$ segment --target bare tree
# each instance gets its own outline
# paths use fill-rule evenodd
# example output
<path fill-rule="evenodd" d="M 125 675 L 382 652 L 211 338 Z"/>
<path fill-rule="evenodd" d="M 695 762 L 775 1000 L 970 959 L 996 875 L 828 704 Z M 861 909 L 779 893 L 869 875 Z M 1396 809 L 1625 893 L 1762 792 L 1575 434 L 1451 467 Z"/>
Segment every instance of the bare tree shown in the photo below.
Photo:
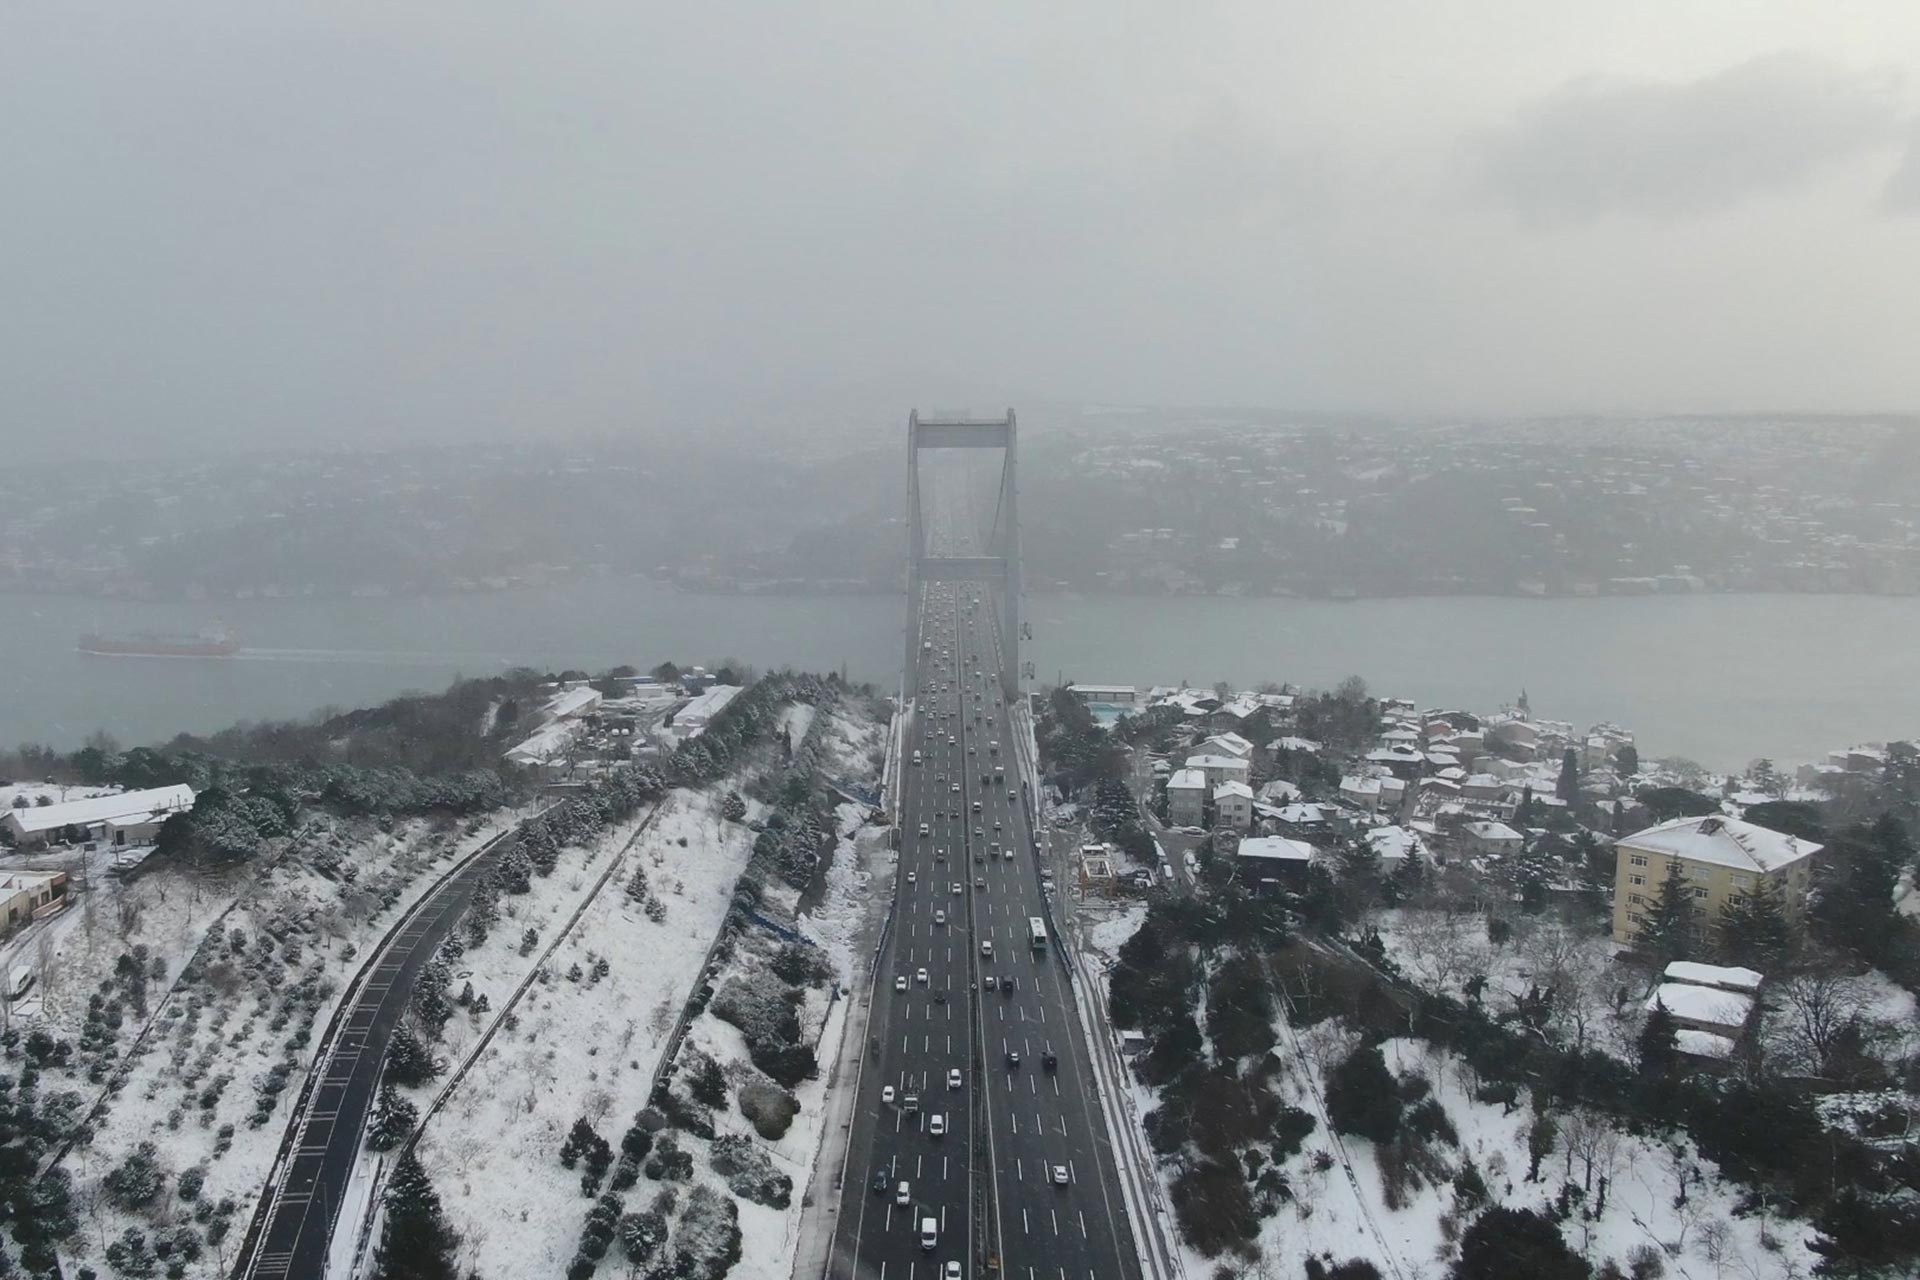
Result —
<path fill-rule="evenodd" d="M 1784 980 L 1777 988 L 1784 1020 L 1783 1033 L 1788 1043 L 1800 1053 L 1806 1063 L 1824 1073 L 1841 1038 L 1852 1029 L 1876 1029 L 1870 1018 L 1871 1000 L 1867 984 L 1830 961 Z"/>

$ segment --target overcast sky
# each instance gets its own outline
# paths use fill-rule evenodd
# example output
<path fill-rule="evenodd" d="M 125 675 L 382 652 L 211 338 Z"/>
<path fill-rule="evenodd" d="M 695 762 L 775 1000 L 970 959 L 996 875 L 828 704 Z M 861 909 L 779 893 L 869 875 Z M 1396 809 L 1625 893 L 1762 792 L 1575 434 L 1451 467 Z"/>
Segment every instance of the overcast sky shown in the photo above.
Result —
<path fill-rule="evenodd" d="M 17 451 L 157 450 L 185 443 L 433 440 L 655 428 L 697 398 L 867 387 L 970 386 L 1066 399 L 1426 412 L 1920 409 L 1920 4 L 1667 0 L 987 3 L 884 0 L 552 4 L 54 0 L 0 16 L 0 288 L 0 438 Z"/>

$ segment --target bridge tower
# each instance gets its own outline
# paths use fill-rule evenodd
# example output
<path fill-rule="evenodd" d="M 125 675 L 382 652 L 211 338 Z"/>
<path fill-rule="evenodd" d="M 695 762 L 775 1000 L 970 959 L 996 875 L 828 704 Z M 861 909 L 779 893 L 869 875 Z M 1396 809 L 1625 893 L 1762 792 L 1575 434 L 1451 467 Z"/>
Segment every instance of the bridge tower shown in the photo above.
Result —
<path fill-rule="evenodd" d="M 1010 408 L 1003 417 L 985 418 L 963 415 L 921 416 L 916 410 L 909 414 L 908 433 L 909 544 L 907 574 L 906 677 L 909 697 L 918 689 L 919 625 L 922 586 L 936 582 L 967 582 L 985 584 L 999 629 L 1002 661 L 1000 680 L 1009 708 L 1019 695 L 1021 619 L 1021 570 L 1017 474 L 1017 426 L 1014 412 Z M 949 449 L 1001 449 L 1002 463 L 996 507 L 983 555 L 929 555 L 919 464 L 922 451 Z"/>

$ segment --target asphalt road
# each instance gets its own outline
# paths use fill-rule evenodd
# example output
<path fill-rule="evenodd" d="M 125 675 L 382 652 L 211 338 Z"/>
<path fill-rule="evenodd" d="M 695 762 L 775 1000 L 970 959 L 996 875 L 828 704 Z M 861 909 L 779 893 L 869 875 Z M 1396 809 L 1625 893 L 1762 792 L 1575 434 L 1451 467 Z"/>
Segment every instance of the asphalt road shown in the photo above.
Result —
<path fill-rule="evenodd" d="M 930 585 L 916 618 L 922 649 L 902 792 L 901 847 L 892 926 L 883 945 L 865 1071 L 853 1112 L 850 1165 L 829 1272 L 866 1280 L 931 1280 L 955 1265 L 963 1277 L 1003 1274 L 1023 1280 L 1137 1280 L 1139 1270 L 1114 1165 L 1056 939 L 1035 943 L 1029 921 L 1045 914 L 1038 859 L 1019 798 L 1020 780 L 999 691 L 1000 652 L 989 605 L 970 586 Z M 921 1223 L 935 1221 L 934 1246 L 922 1247 Z"/>
<path fill-rule="evenodd" d="M 511 831 L 492 841 L 425 901 L 379 954 L 353 1001 L 331 1026 L 337 1047 L 329 1057 L 321 1047 L 324 1074 L 313 1084 L 303 1127 L 299 1128 L 276 1183 L 267 1189 L 253 1227 L 259 1243 L 234 1274 L 264 1280 L 323 1280 L 331 1237 L 345 1187 L 356 1162 L 364 1122 L 375 1097 L 388 1041 L 407 1008 L 418 973 L 461 916 L 486 875 L 510 845 Z"/>

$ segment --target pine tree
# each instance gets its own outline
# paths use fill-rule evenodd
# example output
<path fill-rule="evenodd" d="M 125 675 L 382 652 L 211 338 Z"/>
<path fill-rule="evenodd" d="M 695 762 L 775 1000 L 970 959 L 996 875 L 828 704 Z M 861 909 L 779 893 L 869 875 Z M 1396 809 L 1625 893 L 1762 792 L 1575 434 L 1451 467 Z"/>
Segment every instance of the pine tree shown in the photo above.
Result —
<path fill-rule="evenodd" d="M 1678 859 L 1669 859 L 1666 876 L 1637 936 L 1637 945 L 1652 958 L 1662 971 L 1671 962 L 1689 958 L 1696 949 L 1697 922 L 1693 896 Z"/>
<path fill-rule="evenodd" d="M 411 1086 L 422 1084 L 440 1074 L 445 1064 L 434 1058 L 424 1043 L 409 1029 L 403 1026 L 395 1030 L 388 1048 L 386 1068 L 389 1075 L 398 1085 Z"/>
<path fill-rule="evenodd" d="M 1783 893 L 1778 882 L 1763 876 L 1753 892 L 1736 895 L 1727 902 L 1718 921 L 1719 948 L 1726 959 L 1767 972 L 1775 971 L 1792 953 L 1795 941 L 1792 923 L 1787 914 Z"/>
<path fill-rule="evenodd" d="M 375 1109 L 368 1128 L 367 1143 L 369 1149 L 378 1152 L 392 1150 L 404 1140 L 418 1122 L 418 1111 L 412 1101 L 399 1093 L 390 1082 L 383 1085 L 377 1097 Z"/>
<path fill-rule="evenodd" d="M 441 1202 L 428 1174 L 411 1151 L 398 1162 L 385 1195 L 386 1214 L 375 1262 L 375 1280 L 457 1280 L 454 1251 L 459 1239 L 445 1220 Z"/>
<path fill-rule="evenodd" d="M 1677 1024 L 1663 1002 L 1656 1000 L 1655 1006 L 1649 1015 L 1640 1033 L 1637 1044 L 1640 1069 L 1643 1075 L 1661 1077 L 1670 1073 L 1677 1056 Z"/>
<path fill-rule="evenodd" d="M 1571 805 L 1578 799 L 1580 778 L 1577 754 L 1573 748 L 1569 747 L 1564 751 L 1556 791 L 1557 798 Z"/>

